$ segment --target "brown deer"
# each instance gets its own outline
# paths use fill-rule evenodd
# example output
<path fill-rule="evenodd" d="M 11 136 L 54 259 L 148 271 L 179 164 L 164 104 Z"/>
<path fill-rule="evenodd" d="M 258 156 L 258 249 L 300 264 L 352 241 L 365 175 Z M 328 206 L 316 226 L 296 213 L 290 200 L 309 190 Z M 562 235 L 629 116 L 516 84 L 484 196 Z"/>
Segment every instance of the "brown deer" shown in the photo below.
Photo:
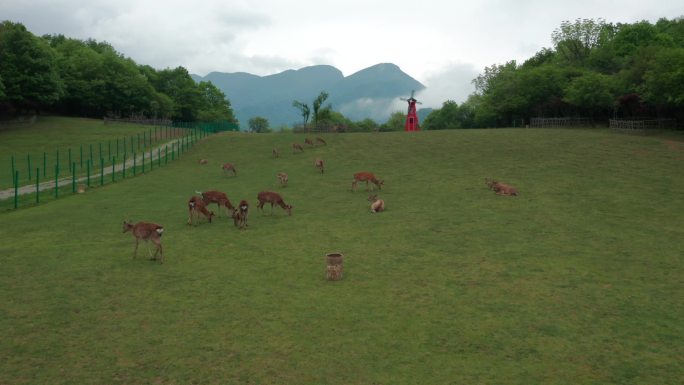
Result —
<path fill-rule="evenodd" d="M 197 162 L 199 162 L 199 164 L 203 165 L 208 163 L 208 160 L 206 159 L 201 159 Z"/>
<path fill-rule="evenodd" d="M 309 138 L 305 138 L 305 144 L 307 144 L 313 147 L 314 145 L 313 141 Z"/>
<path fill-rule="evenodd" d="M 262 191 L 258 194 L 257 198 L 259 202 L 257 207 L 263 212 L 263 207 L 265 203 L 271 203 L 271 213 L 272 215 L 274 203 L 283 208 L 290 216 L 293 206 L 285 204 L 281 195 L 275 192 Z"/>
<path fill-rule="evenodd" d="M 238 175 L 237 174 L 236 170 L 233 164 L 231 163 L 226 163 L 222 165 L 222 169 L 227 175 L 228 173 L 228 172 L 232 171 L 234 176 Z"/>
<path fill-rule="evenodd" d="M 320 143 L 324 145 L 327 145 L 327 143 L 324 139 L 320 137 L 316 137 L 316 139 L 315 139 L 317 143 Z"/>
<path fill-rule="evenodd" d="M 199 218 L 199 214 L 201 213 L 207 218 L 209 223 L 212 223 L 212 218 L 215 214 L 211 211 L 207 210 L 206 204 L 200 196 L 192 196 L 188 202 L 188 207 L 189 215 L 188 224 L 191 225 L 193 224 L 193 217 Z"/>
<path fill-rule="evenodd" d="M 380 199 L 377 198 L 377 195 L 371 195 L 367 198 L 369 202 L 372 202 L 370 207 L 371 211 L 371 213 L 375 213 L 380 212 L 385 210 L 385 204 L 384 200 Z"/>
<path fill-rule="evenodd" d="M 154 223 L 144 222 L 139 222 L 135 224 L 125 221 L 123 223 L 123 233 L 130 231 L 136 239 L 136 243 L 133 258 L 136 258 L 138 246 L 141 239 L 147 241 L 151 240 L 156 246 L 156 250 L 153 257 L 148 248 L 148 251 L 152 259 L 156 259 L 157 253 L 159 253 L 159 259 L 160 263 L 163 263 L 163 254 L 162 247 L 160 240 L 164 230 L 163 226 Z"/>
<path fill-rule="evenodd" d="M 293 143 L 292 145 L 293 151 L 293 153 L 294 155 L 297 151 L 302 152 L 304 151 L 303 146 L 297 143 Z"/>
<path fill-rule="evenodd" d="M 281 186 L 283 187 L 287 187 L 288 183 L 288 174 L 283 172 L 279 172 L 277 175 L 277 177 L 279 180 Z"/>
<path fill-rule="evenodd" d="M 377 186 L 380 191 L 381 187 L 384 183 L 384 180 L 380 180 L 376 178 L 374 174 L 369 172 L 359 172 L 354 174 L 354 180 L 352 183 L 352 191 L 355 191 L 356 186 L 358 182 L 366 182 L 366 190 L 368 190 L 368 182 L 371 182 Z"/>
<path fill-rule="evenodd" d="M 240 229 L 244 229 L 248 226 L 247 221 L 249 206 L 248 202 L 245 200 L 241 200 L 238 206 L 238 209 L 233 213 L 234 225 Z"/>
<path fill-rule="evenodd" d="M 226 212 L 228 216 L 232 216 L 232 214 L 235 210 L 234 206 L 233 206 L 225 193 L 218 191 L 212 190 L 203 192 L 196 191 L 196 193 L 201 195 L 202 199 L 207 206 L 211 203 L 217 203 L 218 207 L 219 207 L 218 211 L 220 214 L 222 206 L 226 208 Z M 230 210 L 230 213 L 227 211 Z"/>
<path fill-rule="evenodd" d="M 485 181 L 489 189 L 494 190 L 497 195 L 512 196 L 519 196 L 518 190 L 514 187 L 508 184 L 496 181 L 486 178 Z"/>
<path fill-rule="evenodd" d="M 272 151 L 273 158 L 279 158 L 279 150 L 278 152 L 277 148 L 273 148 Z"/>
<path fill-rule="evenodd" d="M 314 162 L 315 167 L 320 169 L 320 172 L 323 173 L 324 173 L 324 163 L 322 159 L 318 158 L 316 158 Z"/>

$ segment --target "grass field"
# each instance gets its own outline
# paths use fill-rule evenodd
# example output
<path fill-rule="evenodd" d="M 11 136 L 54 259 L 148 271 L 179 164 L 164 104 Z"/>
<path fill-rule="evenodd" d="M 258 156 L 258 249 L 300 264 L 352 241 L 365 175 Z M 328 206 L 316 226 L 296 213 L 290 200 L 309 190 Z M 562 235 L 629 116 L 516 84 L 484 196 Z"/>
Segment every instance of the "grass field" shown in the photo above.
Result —
<path fill-rule="evenodd" d="M 327 135 L 328 144 L 293 155 L 289 144 L 305 140 L 303 134 L 219 134 L 199 142 L 180 160 L 145 175 L 35 207 L 0 214 L 0 384 L 679 384 L 684 376 L 684 221 L 683 139 L 622 135 L 603 130 L 505 129 L 402 133 Z M 223 216 L 197 226 L 187 226 L 186 202 L 195 190 L 223 189 L 234 203 L 246 198 L 252 204 L 248 230 L 240 232 Z M 148 260 L 144 244 L 137 259 L 132 259 L 134 237 L 120 232 L 123 219 L 152 221 L 164 225 L 165 264 Z M 372 171 L 386 182 L 380 194 L 388 211 L 371 215 L 364 188 L 350 192 L 353 172 Z M 294 208 L 292 217 L 279 208 L 256 211 L 256 194 L 262 190 L 279 191 Z M 336 282 L 325 281 L 325 253 L 344 253 L 344 280 Z M 483 184 L 486 176 L 516 185 L 520 197 L 498 197 Z M 235 163 L 238 176 L 221 175 L 221 162 Z M 290 174 L 290 187 L 278 188 L 277 171 Z M 317 156 L 327 161 L 323 176 L 312 165 Z M 270 157 L 273 146 L 280 148 L 280 159 Z"/>

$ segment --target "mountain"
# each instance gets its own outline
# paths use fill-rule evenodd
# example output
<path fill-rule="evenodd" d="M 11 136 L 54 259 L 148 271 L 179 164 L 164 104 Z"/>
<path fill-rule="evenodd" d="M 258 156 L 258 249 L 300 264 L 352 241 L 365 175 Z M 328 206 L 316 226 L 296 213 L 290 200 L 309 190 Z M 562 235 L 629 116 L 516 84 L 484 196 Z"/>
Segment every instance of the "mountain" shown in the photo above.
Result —
<path fill-rule="evenodd" d="M 322 90 L 328 93 L 329 97 L 325 104 L 331 104 L 334 110 L 355 121 L 370 118 L 382 124 L 396 108 L 392 109 L 399 97 L 407 97 L 412 90 L 421 90 L 426 87 L 402 71 L 397 65 L 386 63 L 372 66 L 345 77 L 337 68 L 327 65 L 317 65 L 266 76 L 259 76 L 243 72 L 233 73 L 212 72 L 205 76 L 191 75 L 195 81 L 210 81 L 227 96 L 242 127 L 246 129 L 249 119 L 256 116 L 265 117 L 273 128 L 300 123 L 302 118 L 297 109 L 292 106 L 294 99 L 310 105 Z"/>

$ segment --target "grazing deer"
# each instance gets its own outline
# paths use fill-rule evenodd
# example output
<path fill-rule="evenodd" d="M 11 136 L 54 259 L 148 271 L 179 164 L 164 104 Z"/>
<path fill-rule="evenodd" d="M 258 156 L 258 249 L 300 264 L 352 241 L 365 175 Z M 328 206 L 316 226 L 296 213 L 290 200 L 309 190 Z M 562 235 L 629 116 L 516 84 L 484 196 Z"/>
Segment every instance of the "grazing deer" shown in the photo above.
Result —
<path fill-rule="evenodd" d="M 327 143 L 324 139 L 320 137 L 316 137 L 316 139 L 315 139 L 317 143 L 320 143 L 324 145 L 327 145 Z"/>
<path fill-rule="evenodd" d="M 217 203 L 219 212 L 220 214 L 222 206 L 226 208 L 226 212 L 228 216 L 232 216 L 232 214 L 235 210 L 234 206 L 233 206 L 225 193 L 218 191 L 213 190 L 202 192 L 196 191 L 196 193 L 201 195 L 202 199 L 207 206 L 211 203 Z M 227 211 L 230 210 L 230 213 Z"/>
<path fill-rule="evenodd" d="M 156 246 L 156 250 L 153 257 L 148 248 L 148 251 L 152 259 L 156 259 L 157 253 L 160 255 L 159 261 L 163 264 L 163 255 L 162 246 L 160 242 L 160 239 L 163 233 L 164 229 L 161 225 L 145 222 L 139 222 L 135 224 L 125 221 L 123 223 L 123 233 L 130 231 L 136 239 L 136 243 L 133 258 L 136 258 L 138 246 L 141 239 L 147 241 L 151 240 Z"/>
<path fill-rule="evenodd" d="M 356 186 L 359 181 L 366 182 L 366 190 L 368 190 L 368 183 L 369 181 L 376 185 L 380 191 L 381 187 L 384 183 L 384 180 L 380 180 L 376 178 L 374 174 L 369 172 L 359 172 L 354 174 L 354 180 L 352 183 L 352 191 L 355 191 Z"/>
<path fill-rule="evenodd" d="M 222 169 L 226 174 L 231 171 L 232 171 L 235 177 L 237 174 L 236 170 L 233 164 L 231 163 L 226 163 L 222 165 Z"/>
<path fill-rule="evenodd" d="M 324 163 L 322 159 L 318 158 L 316 158 L 314 164 L 316 168 L 319 168 L 321 173 L 324 173 Z"/>
<path fill-rule="evenodd" d="M 238 206 L 238 209 L 233 213 L 234 225 L 240 229 L 244 229 L 248 226 L 247 221 L 249 206 L 248 202 L 245 200 L 241 200 Z"/>
<path fill-rule="evenodd" d="M 211 211 L 207 210 L 206 204 L 200 196 L 192 196 L 188 202 L 188 207 L 189 215 L 188 224 L 191 225 L 193 224 L 192 218 L 195 217 L 199 219 L 199 214 L 201 213 L 207 218 L 209 223 L 212 223 L 212 218 L 215 214 Z"/>
<path fill-rule="evenodd" d="M 203 165 L 208 163 L 208 160 L 206 159 L 201 159 L 197 162 L 199 162 L 199 164 Z"/>
<path fill-rule="evenodd" d="M 313 147 L 314 145 L 313 141 L 309 138 L 305 138 L 305 144 L 307 144 Z"/>
<path fill-rule="evenodd" d="M 273 148 L 272 151 L 273 158 L 279 158 L 279 150 L 278 152 L 277 148 Z"/>
<path fill-rule="evenodd" d="M 293 143 L 292 146 L 293 150 L 293 154 L 297 152 L 297 151 L 302 152 L 304 151 L 303 146 L 297 143 Z"/>
<path fill-rule="evenodd" d="M 258 194 L 257 198 L 259 202 L 257 207 L 263 212 L 263 207 L 265 203 L 271 203 L 271 213 L 272 215 L 274 203 L 283 208 L 290 216 L 291 214 L 291 210 L 293 206 L 285 204 L 281 195 L 275 192 L 262 191 Z"/>
<path fill-rule="evenodd" d="M 288 183 L 288 174 L 283 172 L 279 172 L 277 175 L 277 177 L 279 180 L 281 186 L 283 187 L 287 187 Z"/>
<path fill-rule="evenodd" d="M 372 202 L 370 207 L 371 211 L 371 213 L 375 213 L 380 212 L 385 210 L 385 204 L 384 200 L 380 199 L 377 198 L 377 195 L 371 195 L 367 198 L 369 202 Z"/>
<path fill-rule="evenodd" d="M 486 178 L 485 181 L 489 189 L 493 190 L 497 195 L 514 196 L 519 196 L 518 190 L 514 187 L 508 184 L 496 181 Z"/>

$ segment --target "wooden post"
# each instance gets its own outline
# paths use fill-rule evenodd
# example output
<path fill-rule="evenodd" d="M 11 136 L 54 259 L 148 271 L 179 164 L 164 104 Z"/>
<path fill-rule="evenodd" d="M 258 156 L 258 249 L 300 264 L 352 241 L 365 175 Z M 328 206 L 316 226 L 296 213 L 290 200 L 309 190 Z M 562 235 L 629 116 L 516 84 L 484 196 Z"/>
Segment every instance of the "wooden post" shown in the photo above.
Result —
<path fill-rule="evenodd" d="M 326 255 L 326 260 L 327 264 L 326 271 L 326 279 L 330 281 L 335 281 L 343 279 L 343 255 L 340 253 L 332 253 Z"/>

